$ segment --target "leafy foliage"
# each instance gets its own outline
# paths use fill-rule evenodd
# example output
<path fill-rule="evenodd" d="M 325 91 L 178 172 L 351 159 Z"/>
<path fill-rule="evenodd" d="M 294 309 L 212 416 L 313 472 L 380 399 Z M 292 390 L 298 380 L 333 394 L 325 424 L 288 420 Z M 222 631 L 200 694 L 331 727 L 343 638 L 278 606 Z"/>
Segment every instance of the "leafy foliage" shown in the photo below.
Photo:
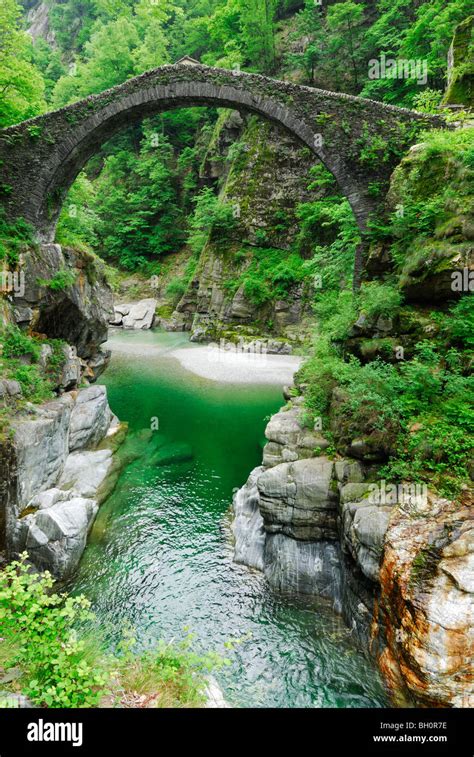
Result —
<path fill-rule="evenodd" d="M 95 620 L 88 601 L 84 596 L 70 596 L 53 592 L 53 579 L 48 572 L 38 573 L 29 569 L 26 553 L 0 571 L 0 621 L 2 632 L 0 643 L 0 664 L 10 669 L 19 669 L 21 675 L 9 687 L 12 692 L 19 689 L 38 706 L 57 707 L 96 707 L 107 697 L 107 704 L 119 704 L 128 694 L 152 700 L 153 707 L 199 706 L 204 703 L 205 674 L 227 662 L 214 653 L 199 655 L 192 651 L 193 638 L 189 633 L 182 642 L 170 643 L 159 641 L 156 648 L 139 655 L 134 651 L 135 641 L 129 631 L 124 637 L 116 655 L 103 653 L 97 634 L 85 631 Z"/>
<path fill-rule="evenodd" d="M 228 232 L 235 224 L 232 207 L 219 199 L 210 188 L 205 188 L 194 198 L 195 208 L 194 213 L 190 221 L 191 232 L 188 241 L 193 251 L 197 253 L 201 251 L 204 245 L 209 238 L 220 238 L 227 236 Z"/>
<path fill-rule="evenodd" d="M 363 436 L 377 428 L 389 444 L 390 459 L 380 476 L 427 482 L 449 496 L 456 494 L 462 482 L 469 478 L 468 465 L 474 450 L 472 430 L 474 426 L 474 379 L 468 367 L 470 354 L 460 350 L 472 349 L 472 327 L 474 308 L 474 296 L 466 296 L 446 314 L 440 317 L 442 327 L 437 342 L 422 341 L 417 344 L 414 358 L 395 365 L 376 360 L 365 365 L 352 356 L 347 361 L 334 345 L 344 339 L 364 299 L 363 292 L 356 304 L 351 292 L 327 292 L 315 308 L 320 321 L 320 332 L 316 339 L 314 356 L 301 368 L 299 380 L 308 384 L 307 403 L 313 415 L 330 418 L 336 413 L 342 420 L 335 432 L 336 443 L 343 448 L 354 438 Z M 380 313 L 378 305 L 380 295 L 389 302 L 391 296 L 386 285 L 377 285 L 377 295 L 370 293 L 368 303 L 376 303 L 376 313 Z M 399 297 L 392 298 L 392 309 L 384 312 L 393 316 L 400 304 Z M 339 387 L 338 404 L 333 405 L 335 387 Z M 459 349 L 452 344 L 457 338 Z"/>
<path fill-rule="evenodd" d="M 20 21 L 21 9 L 17 0 L 2 0 L 0 11 L 0 127 L 4 127 L 41 113 L 45 108 L 43 78 L 32 62 L 32 53 L 31 42 L 28 36 L 21 28 Z"/>

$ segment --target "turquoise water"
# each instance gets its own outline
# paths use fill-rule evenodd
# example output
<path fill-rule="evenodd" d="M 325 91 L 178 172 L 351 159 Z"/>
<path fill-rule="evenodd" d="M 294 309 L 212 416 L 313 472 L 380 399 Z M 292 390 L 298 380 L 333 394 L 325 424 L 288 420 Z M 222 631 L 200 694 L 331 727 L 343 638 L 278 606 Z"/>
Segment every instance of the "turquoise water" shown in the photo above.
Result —
<path fill-rule="evenodd" d="M 132 625 L 142 648 L 151 645 L 159 638 L 182 639 L 186 627 L 193 631 L 197 648 L 224 652 L 226 640 L 242 639 L 227 655 L 231 663 L 215 674 L 230 705 L 244 707 L 373 707 L 387 704 L 376 671 L 354 646 L 349 632 L 324 601 L 310 603 L 277 596 L 269 591 L 261 574 L 232 562 L 229 509 L 234 488 L 243 485 L 251 469 L 260 463 L 266 417 L 282 405 L 281 386 L 219 384 L 184 370 L 168 351 L 184 340 L 183 335 L 152 332 L 118 336 L 144 348 L 129 354 L 116 352 L 102 382 L 107 386 L 112 410 L 131 427 L 123 454 L 131 455 L 113 494 L 102 506 L 73 588 L 88 595 L 112 646 L 125 625 Z"/>

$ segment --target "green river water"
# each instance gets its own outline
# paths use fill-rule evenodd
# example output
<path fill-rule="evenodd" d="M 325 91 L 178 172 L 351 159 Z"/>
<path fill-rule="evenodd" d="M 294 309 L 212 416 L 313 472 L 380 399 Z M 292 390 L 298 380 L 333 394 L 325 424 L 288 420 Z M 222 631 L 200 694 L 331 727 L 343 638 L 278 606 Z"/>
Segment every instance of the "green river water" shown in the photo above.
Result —
<path fill-rule="evenodd" d="M 129 423 L 130 433 L 123 450 L 138 456 L 124 468 L 115 491 L 102 506 L 72 589 L 87 594 L 112 647 L 126 624 L 134 628 L 140 647 L 152 645 L 158 638 L 181 639 L 189 627 L 198 649 L 225 652 L 224 643 L 230 639 L 244 639 L 227 654 L 232 663 L 215 674 L 229 704 L 239 707 L 384 707 L 387 701 L 375 669 L 356 648 L 347 629 L 327 604 L 277 596 L 270 592 L 261 573 L 233 563 L 229 511 L 233 490 L 243 484 L 252 468 L 260 464 L 266 418 L 282 405 L 281 386 L 221 383 L 198 377 L 183 368 L 169 351 L 188 340 L 181 334 L 151 332 L 122 334 L 115 338 L 143 348 L 131 353 L 114 351 L 111 364 L 101 381 L 107 386 L 110 405 L 120 419 Z M 183 444 L 191 447 L 193 458 L 163 465 L 163 453 L 183 454 Z M 153 417 L 159 420 L 159 432 L 149 430 Z"/>

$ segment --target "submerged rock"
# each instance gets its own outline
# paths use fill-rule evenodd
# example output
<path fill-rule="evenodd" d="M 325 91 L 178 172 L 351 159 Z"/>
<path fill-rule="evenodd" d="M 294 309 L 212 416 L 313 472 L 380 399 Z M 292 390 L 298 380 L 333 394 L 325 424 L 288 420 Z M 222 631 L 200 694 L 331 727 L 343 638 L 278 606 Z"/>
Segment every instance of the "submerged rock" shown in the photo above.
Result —
<path fill-rule="evenodd" d="M 192 448 L 189 444 L 177 442 L 163 445 L 151 458 L 151 464 L 159 466 L 169 465 L 192 460 L 194 455 Z"/>

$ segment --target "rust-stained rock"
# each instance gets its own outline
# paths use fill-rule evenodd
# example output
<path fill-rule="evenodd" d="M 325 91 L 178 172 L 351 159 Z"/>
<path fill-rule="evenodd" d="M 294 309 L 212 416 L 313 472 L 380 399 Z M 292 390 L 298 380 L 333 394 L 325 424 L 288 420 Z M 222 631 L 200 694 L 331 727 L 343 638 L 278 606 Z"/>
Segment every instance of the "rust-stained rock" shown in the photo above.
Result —
<path fill-rule="evenodd" d="M 409 511 L 401 506 L 394 511 L 386 534 L 384 555 L 380 573 L 381 587 L 380 607 L 387 638 L 387 646 L 379 658 L 380 667 L 398 703 L 414 702 L 428 706 L 461 707 L 474 707 L 474 505 L 472 500 L 462 504 L 431 496 L 427 507 Z"/>

